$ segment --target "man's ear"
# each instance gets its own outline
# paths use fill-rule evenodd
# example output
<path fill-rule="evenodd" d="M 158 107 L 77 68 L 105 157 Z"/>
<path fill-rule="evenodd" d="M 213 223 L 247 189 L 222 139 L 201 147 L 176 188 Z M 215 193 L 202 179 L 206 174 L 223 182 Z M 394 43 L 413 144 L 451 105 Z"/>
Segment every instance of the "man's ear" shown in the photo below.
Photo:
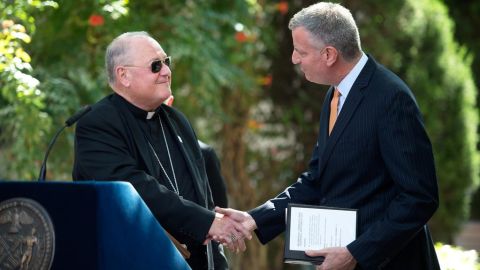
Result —
<path fill-rule="evenodd" d="M 338 53 L 337 49 L 331 46 L 327 46 L 325 49 L 325 54 L 327 58 L 326 62 L 328 66 L 332 66 L 338 59 Z"/>
<path fill-rule="evenodd" d="M 129 87 L 130 85 L 130 74 L 126 68 L 121 66 L 117 66 L 115 69 L 115 72 L 118 83 L 125 87 Z"/>
<path fill-rule="evenodd" d="M 169 106 L 172 106 L 173 105 L 174 97 L 172 94 L 171 96 L 164 101 L 164 105 L 165 104 Z"/>

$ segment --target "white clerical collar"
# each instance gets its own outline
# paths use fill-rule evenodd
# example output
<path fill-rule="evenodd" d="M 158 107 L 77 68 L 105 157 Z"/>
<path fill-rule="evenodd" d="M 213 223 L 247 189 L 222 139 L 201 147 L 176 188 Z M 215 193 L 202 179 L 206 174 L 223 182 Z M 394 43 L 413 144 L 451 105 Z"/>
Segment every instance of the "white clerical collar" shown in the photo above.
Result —
<path fill-rule="evenodd" d="M 147 112 L 146 119 L 148 120 L 152 118 L 155 114 L 157 112 L 154 111 L 150 111 L 152 112 Z"/>

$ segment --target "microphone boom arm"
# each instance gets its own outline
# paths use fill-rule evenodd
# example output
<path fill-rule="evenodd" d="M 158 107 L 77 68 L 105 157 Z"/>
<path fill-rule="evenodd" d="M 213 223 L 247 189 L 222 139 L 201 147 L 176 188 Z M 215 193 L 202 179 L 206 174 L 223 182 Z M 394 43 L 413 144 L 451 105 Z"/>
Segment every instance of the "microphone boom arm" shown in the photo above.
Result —
<path fill-rule="evenodd" d="M 70 127 L 72 125 L 92 109 L 90 105 L 86 105 L 72 116 L 68 119 L 65 122 L 64 127 L 63 125 L 61 129 L 59 129 L 49 144 L 44 158 L 42 164 L 39 175 L 37 181 L 41 182 L 45 181 L 46 177 L 47 162 L 48 156 L 57 138 L 60 134 L 66 127 Z"/>
<path fill-rule="evenodd" d="M 47 151 L 45 154 L 42 165 L 40 171 L 38 179 L 39 182 L 41 182 L 45 181 L 46 173 L 46 169 L 48 156 L 57 138 L 60 134 L 67 126 L 65 125 L 60 129 L 58 130 L 54 137 L 50 142 L 48 146 Z"/>

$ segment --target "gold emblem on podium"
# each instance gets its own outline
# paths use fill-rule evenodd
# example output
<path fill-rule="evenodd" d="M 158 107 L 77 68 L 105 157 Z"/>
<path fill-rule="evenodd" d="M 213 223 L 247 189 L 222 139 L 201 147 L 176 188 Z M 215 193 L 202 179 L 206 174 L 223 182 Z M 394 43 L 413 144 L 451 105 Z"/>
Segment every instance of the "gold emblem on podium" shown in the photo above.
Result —
<path fill-rule="evenodd" d="M 31 269 L 46 270 L 50 269 L 53 261 L 55 246 L 55 237 L 53 225 L 50 217 L 45 209 L 36 201 L 26 198 L 14 198 L 0 202 L 0 269 L 11 270 L 24 270 Z"/>

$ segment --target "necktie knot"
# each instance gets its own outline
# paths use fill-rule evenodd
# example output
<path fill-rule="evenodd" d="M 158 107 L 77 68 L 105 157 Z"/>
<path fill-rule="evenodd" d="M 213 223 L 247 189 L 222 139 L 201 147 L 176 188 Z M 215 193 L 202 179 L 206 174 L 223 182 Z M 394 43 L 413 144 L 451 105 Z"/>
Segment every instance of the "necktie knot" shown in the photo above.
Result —
<path fill-rule="evenodd" d="M 339 90 L 337 89 L 339 88 L 335 88 L 334 93 L 334 94 L 338 99 L 340 96 L 341 95 Z"/>

